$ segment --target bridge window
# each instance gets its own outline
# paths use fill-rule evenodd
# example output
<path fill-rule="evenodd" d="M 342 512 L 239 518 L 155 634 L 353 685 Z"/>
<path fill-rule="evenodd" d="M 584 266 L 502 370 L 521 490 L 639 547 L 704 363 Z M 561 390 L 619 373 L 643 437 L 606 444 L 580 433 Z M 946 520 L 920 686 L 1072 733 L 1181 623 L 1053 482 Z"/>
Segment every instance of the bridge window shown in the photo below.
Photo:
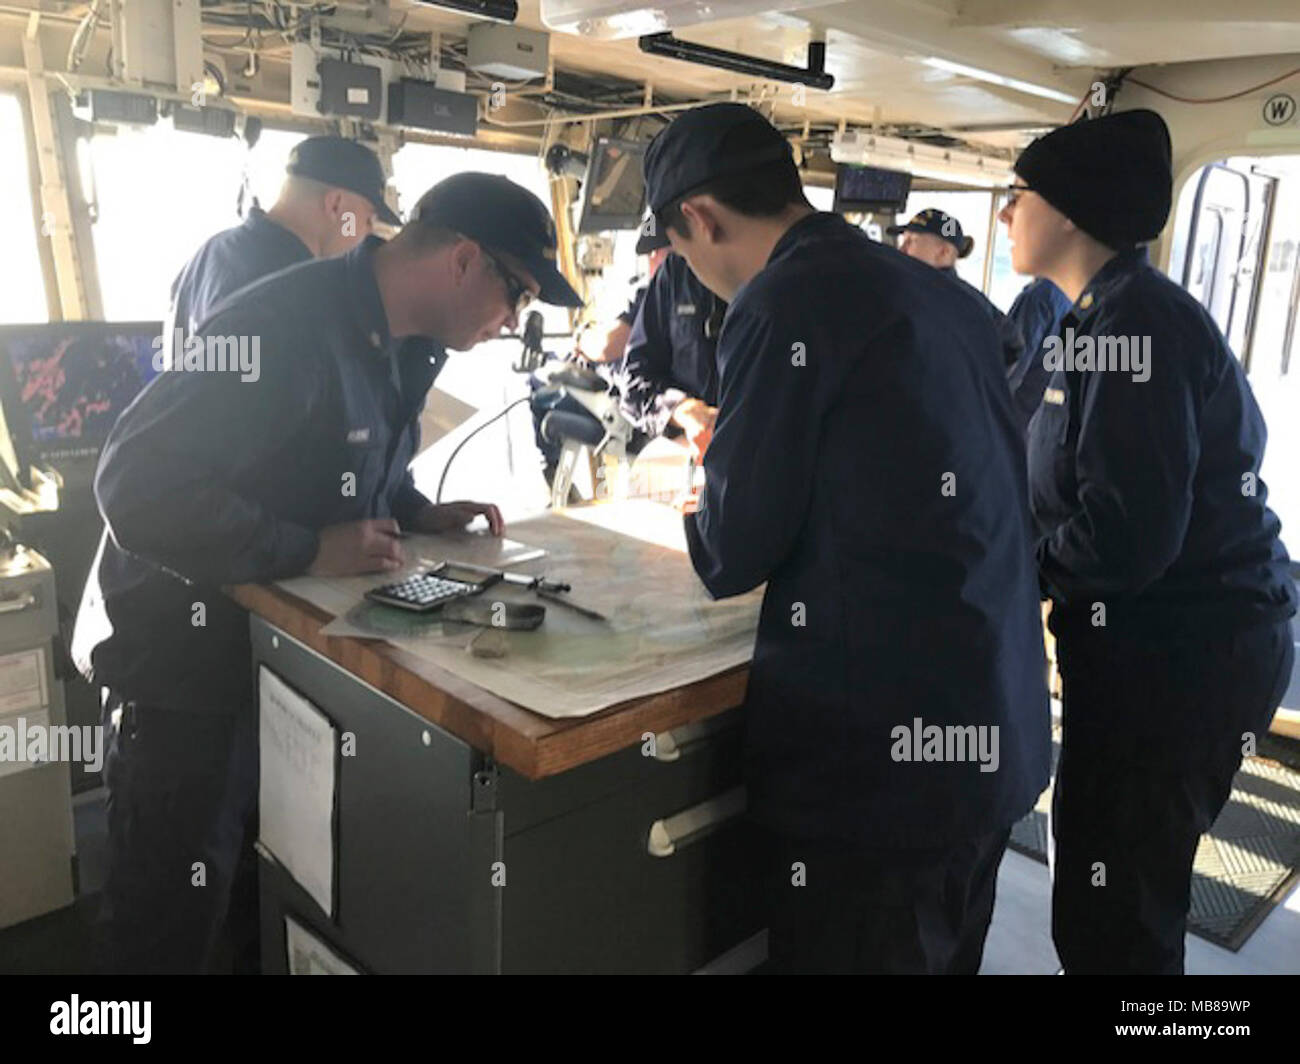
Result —
<path fill-rule="evenodd" d="M 240 223 L 237 206 L 246 171 L 252 192 L 265 206 L 274 201 L 289 151 L 303 134 L 266 129 L 251 152 L 241 140 L 174 131 L 165 121 L 147 128 L 119 127 L 116 131 L 98 132 L 89 141 L 89 169 L 94 184 L 88 191 L 96 206 L 93 234 L 104 312 L 108 320 L 157 320 L 166 317 L 172 281 L 181 267 L 212 234 Z"/>
<path fill-rule="evenodd" d="M 1261 157 L 1232 157 L 1207 165 L 1187 180 L 1179 197 L 1168 273 L 1208 309 L 1245 367 L 1270 434 L 1261 473 L 1269 489 L 1269 505 L 1281 516 L 1284 529 L 1300 528 L 1300 470 L 1294 459 L 1300 452 L 1300 369 L 1300 203 L 1300 155 Z"/>
<path fill-rule="evenodd" d="M 0 200 L 10 208 L 5 229 L 4 254 L 0 258 L 0 323 L 41 323 L 49 321 L 43 271 L 38 248 L 37 217 L 30 178 L 26 128 L 20 103 L 14 95 L 0 94 Z"/>
<path fill-rule="evenodd" d="M 439 181 L 461 171 L 478 171 L 501 174 L 537 195 L 550 211 L 551 199 L 548 175 L 536 155 L 424 144 L 407 144 L 394 155 L 392 182 L 398 193 L 402 213 L 410 211 L 423 193 Z M 566 309 L 536 303 L 535 308 L 542 313 L 547 333 L 569 331 L 569 318 Z"/>
<path fill-rule="evenodd" d="M 923 209 L 934 208 L 945 212 L 957 220 L 965 234 L 974 240 L 973 252 L 965 259 L 958 260 L 957 271 L 960 277 L 980 290 L 985 291 L 985 276 L 989 250 L 989 234 L 993 195 L 988 191 L 911 191 L 905 209 L 897 218 L 901 224 Z"/>

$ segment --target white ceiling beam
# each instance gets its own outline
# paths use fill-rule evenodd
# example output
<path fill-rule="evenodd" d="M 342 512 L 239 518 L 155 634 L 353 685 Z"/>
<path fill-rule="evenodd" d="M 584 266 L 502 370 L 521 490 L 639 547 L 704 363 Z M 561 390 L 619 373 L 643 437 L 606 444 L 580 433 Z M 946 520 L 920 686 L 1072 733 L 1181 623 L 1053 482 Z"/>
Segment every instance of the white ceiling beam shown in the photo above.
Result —
<path fill-rule="evenodd" d="M 818 25 L 857 36 L 870 49 L 920 61 L 935 59 L 1047 89 L 1077 99 L 1092 81 L 1092 70 L 1069 70 L 1029 51 L 1006 44 L 990 33 L 954 26 L 956 3 L 941 4 L 900 0 L 855 0 L 806 12 Z M 1049 109 L 1049 113 L 1064 108 L 1067 114 L 1071 106 L 1029 94 L 1021 94 L 1024 100 Z"/>
<path fill-rule="evenodd" d="M 1024 28 L 1076 29 L 1089 26 L 1122 24 L 1269 23 L 1300 25 L 1300 5 L 1294 0 L 1171 0 L 1036 0 L 958 0 L 953 26 L 961 28 L 1009 29 Z"/>

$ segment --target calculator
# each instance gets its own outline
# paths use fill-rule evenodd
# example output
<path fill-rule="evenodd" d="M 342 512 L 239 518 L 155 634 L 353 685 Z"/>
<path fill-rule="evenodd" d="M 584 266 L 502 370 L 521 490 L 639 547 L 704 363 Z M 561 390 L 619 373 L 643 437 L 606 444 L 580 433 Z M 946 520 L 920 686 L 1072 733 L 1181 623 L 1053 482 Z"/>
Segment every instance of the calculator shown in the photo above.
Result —
<path fill-rule="evenodd" d="M 366 598 L 379 603 L 417 612 L 431 612 L 452 601 L 476 595 L 501 579 L 500 573 L 459 563 L 444 562 L 434 568 L 397 582 L 372 589 L 366 593 Z"/>

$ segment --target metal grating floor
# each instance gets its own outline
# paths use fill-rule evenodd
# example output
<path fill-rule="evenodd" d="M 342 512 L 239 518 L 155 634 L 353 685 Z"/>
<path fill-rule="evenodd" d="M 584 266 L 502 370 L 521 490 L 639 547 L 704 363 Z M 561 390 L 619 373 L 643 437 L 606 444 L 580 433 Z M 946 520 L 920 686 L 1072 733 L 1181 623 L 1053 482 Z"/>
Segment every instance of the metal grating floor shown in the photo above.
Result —
<path fill-rule="evenodd" d="M 1270 759 L 1252 758 L 1244 761 L 1234 780 L 1230 798 L 1208 834 L 1202 837 L 1195 857 L 1188 929 L 1202 938 L 1236 952 L 1277 902 L 1284 896 L 1300 875 L 1300 771 Z M 1047 863 L 1048 819 L 1052 790 L 1049 785 L 1032 811 L 1013 828 L 1010 845 L 1018 852 Z M 1059 753 L 1060 727 L 1054 729 L 1053 765 Z"/>

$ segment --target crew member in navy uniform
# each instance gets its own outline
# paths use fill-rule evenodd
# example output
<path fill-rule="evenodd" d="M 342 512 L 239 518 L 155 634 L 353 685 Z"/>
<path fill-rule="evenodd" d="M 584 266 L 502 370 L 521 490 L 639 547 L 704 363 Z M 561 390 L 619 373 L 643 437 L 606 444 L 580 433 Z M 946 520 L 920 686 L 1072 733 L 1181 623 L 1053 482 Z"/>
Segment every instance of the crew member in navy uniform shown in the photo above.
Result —
<path fill-rule="evenodd" d="M 1279 527 L 1259 477 L 1266 430 L 1243 371 L 1209 313 L 1194 298 L 1149 264 L 1144 246 L 1164 228 L 1171 204 L 1171 144 L 1165 121 L 1151 110 L 1133 110 L 1063 127 L 1031 143 L 1016 163 L 1016 198 L 1004 210 L 1016 272 L 1050 278 L 1072 301 L 1055 354 L 1060 360 L 1028 429 L 1030 492 L 1042 586 L 1050 597 L 1063 687 L 1063 740 L 1053 802 L 1054 867 L 1053 936 L 1066 973 L 1182 973 L 1192 861 L 1198 841 L 1222 809 L 1243 755 L 1267 728 L 1291 675 L 1294 652 L 1289 622 L 1297 603 Z"/>
<path fill-rule="evenodd" d="M 257 732 L 247 614 L 221 593 L 225 585 L 271 581 L 305 573 L 339 575 L 397 568 L 401 563 L 399 528 L 433 532 L 459 528 L 483 514 L 493 534 L 502 534 L 501 516 L 494 506 L 476 503 L 433 504 L 415 488 L 408 464 L 418 448 L 420 410 L 448 349 L 463 350 L 513 328 L 530 296 L 566 306 L 581 302 L 556 268 L 556 229 L 542 201 L 503 177 L 465 172 L 437 184 L 417 203 L 413 220 L 388 244 L 373 235 L 345 255 L 282 271 L 230 299 L 200 327 L 199 337 L 257 338 L 261 356 L 255 373 L 172 371 L 160 375 L 119 419 L 103 450 L 94 490 L 109 531 L 78 618 L 73 655 L 91 680 L 110 689 L 105 705 L 110 862 L 104 896 L 109 968 L 118 971 L 201 972 L 212 965 L 240 859 L 251 847 L 258 779 Z M 206 885 L 194 886 L 195 861 L 205 864 Z"/>
<path fill-rule="evenodd" d="M 1009 371 L 1008 378 L 1018 415 L 1025 428 L 1040 403 L 1050 374 L 1046 367 L 1044 343 L 1057 335 L 1061 320 L 1072 303 L 1048 278 L 1035 278 L 1017 295 L 1006 315 L 1020 330 L 1025 346 L 1020 360 Z"/>
<path fill-rule="evenodd" d="M 210 237 L 179 272 L 172 285 L 169 317 L 164 331 L 159 370 L 184 354 L 176 349 L 177 329 L 183 338 L 192 336 L 219 305 L 234 293 L 279 271 L 316 258 L 339 256 L 359 244 L 372 230 L 376 219 L 391 226 L 401 222 L 384 201 L 385 176 L 379 158 L 365 145 L 333 135 L 308 137 L 292 148 L 278 199 L 267 212 L 254 204 L 242 224 Z M 231 899 L 234 965 L 237 971 L 257 970 L 257 883 L 251 851 L 244 851 L 244 866 L 235 877 L 238 896 Z M 94 566 L 97 570 L 105 553 L 108 534 L 105 530 Z M 411 338 L 410 344 L 428 346 L 424 338 Z"/>
<path fill-rule="evenodd" d="M 366 146 L 338 136 L 315 136 L 304 140 L 293 148 L 286 169 L 286 178 L 276 203 L 266 212 L 254 204 L 243 224 L 210 237 L 182 269 L 171 286 L 172 321 L 166 338 L 176 326 L 191 335 L 225 297 L 272 273 L 310 259 L 339 256 L 358 244 L 371 232 L 375 219 L 395 227 L 401 221 L 384 201 L 385 178 L 379 158 Z"/>
<path fill-rule="evenodd" d="M 593 371 L 606 383 L 615 383 L 630 336 L 649 288 L 669 253 L 666 241 L 661 243 L 643 235 L 636 244 L 636 254 L 648 256 L 649 274 L 647 282 L 634 290 L 627 306 L 612 323 L 603 328 L 593 328 L 590 323 L 579 330 L 575 337 L 573 360 L 582 360 L 599 367 Z M 543 460 L 543 474 L 548 487 L 552 485 L 562 450 L 562 442 L 547 438 L 542 431 L 542 423 L 550 412 L 557 411 L 595 420 L 594 415 L 580 402 L 569 394 L 567 388 L 550 385 L 533 374 L 529 379 L 531 412 L 536 444 Z M 630 450 L 635 454 L 647 441 L 647 434 L 638 430 L 630 443 Z M 571 485 L 569 499 L 575 503 L 582 497 Z"/>
<path fill-rule="evenodd" d="M 770 876 L 770 957 L 780 971 L 976 972 L 992 910 L 997 869 L 1012 825 L 1030 809 L 1048 782 L 1050 741 L 1043 646 L 1026 496 L 1024 454 L 990 316 L 936 270 L 867 239 L 840 216 L 809 207 L 785 138 L 745 105 L 724 103 L 686 111 L 654 139 L 644 159 L 649 201 L 659 223 L 699 279 L 729 305 L 717 348 L 719 410 L 698 511 L 685 517 L 691 561 L 712 597 L 727 597 L 767 583 L 744 709 L 746 778 L 750 811 L 761 830 Z"/>
<path fill-rule="evenodd" d="M 589 362 L 614 366 L 622 361 L 633 329 L 647 293 L 654 279 L 670 252 L 667 242 L 642 234 L 635 245 L 636 255 L 645 257 L 648 265 L 645 282 L 635 288 L 626 308 L 618 315 L 614 323 L 606 330 L 586 329 L 579 333 L 576 343 L 578 353 Z"/>
<path fill-rule="evenodd" d="M 670 253 L 652 279 L 628 340 L 626 351 L 616 378 L 621 394 L 621 407 L 631 423 L 651 437 L 684 435 L 696 461 L 703 458 L 717 415 L 716 346 L 726 305 L 699 281 L 681 256 Z M 638 249 L 669 248 L 667 236 L 656 226 L 649 226 L 638 241 Z"/>
<path fill-rule="evenodd" d="M 961 278 L 956 268 L 956 261 L 969 257 L 974 247 L 974 239 L 967 236 L 956 218 L 934 208 L 919 211 L 907 224 L 888 226 L 887 233 L 902 236 L 898 247 L 903 253 L 928 264 L 958 283 L 975 296 L 995 323 L 1002 343 L 1003 364 L 1008 373 L 1021 361 L 1025 347 L 1025 342 L 1018 326 L 978 289 Z"/>

